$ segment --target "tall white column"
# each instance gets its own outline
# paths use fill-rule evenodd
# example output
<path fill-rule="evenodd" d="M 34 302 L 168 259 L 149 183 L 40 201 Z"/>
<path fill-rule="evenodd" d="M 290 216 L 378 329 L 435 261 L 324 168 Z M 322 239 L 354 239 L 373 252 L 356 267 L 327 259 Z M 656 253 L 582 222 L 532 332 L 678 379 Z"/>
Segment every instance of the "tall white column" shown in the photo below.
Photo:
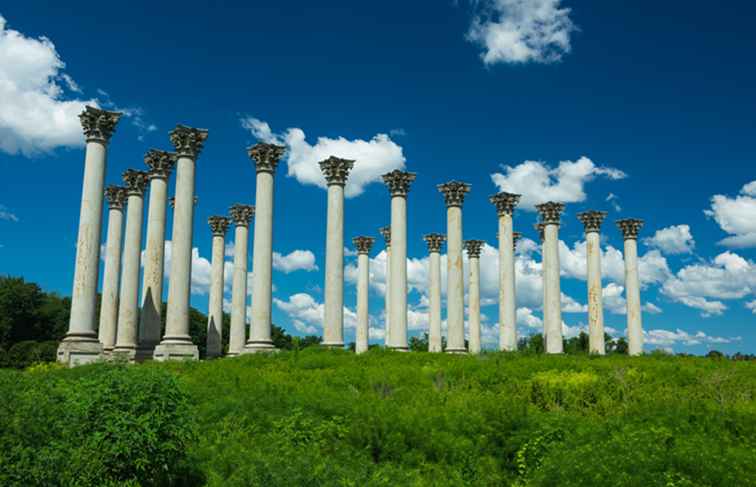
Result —
<path fill-rule="evenodd" d="M 515 245 L 513 227 L 513 212 L 519 201 L 521 195 L 504 192 L 500 192 L 490 197 L 490 201 L 496 208 L 498 216 L 499 274 L 499 349 L 503 351 L 517 351 L 515 278 L 514 251 Z"/>
<path fill-rule="evenodd" d="M 365 236 L 353 237 L 353 243 L 357 250 L 358 254 L 358 271 L 357 294 L 357 323 L 355 345 L 355 349 L 356 353 L 365 353 L 368 349 L 369 335 L 369 314 L 368 303 L 369 281 L 369 253 L 375 240 L 374 238 Z"/>
<path fill-rule="evenodd" d="M 379 231 L 383 237 L 385 242 L 386 261 L 385 272 L 385 277 L 384 316 L 384 345 L 387 349 L 390 345 L 390 287 L 391 249 L 391 226 L 384 226 L 379 229 Z"/>
<path fill-rule="evenodd" d="M 318 163 L 327 183 L 327 224 L 325 277 L 324 292 L 325 296 L 324 311 L 323 338 L 322 345 L 326 347 L 340 348 L 344 346 L 343 332 L 344 266 L 343 258 L 344 240 L 344 189 L 349 173 L 353 166 L 355 161 L 331 156 L 327 159 Z"/>
<path fill-rule="evenodd" d="M 207 130 L 178 125 L 170 134 L 170 139 L 176 150 L 177 156 L 176 196 L 173 220 L 171 260 L 165 334 L 159 345 L 155 347 L 154 360 L 183 359 L 199 359 L 199 351 L 189 335 L 189 310 L 190 302 L 193 223 L 195 196 L 195 164 L 208 135 Z"/>
<path fill-rule="evenodd" d="M 138 298 L 141 248 L 143 217 L 143 199 L 148 180 L 148 172 L 129 169 L 122 174 L 128 196 L 125 235 L 122 259 L 122 270 L 120 286 L 117 337 L 113 355 L 120 355 L 131 361 L 135 360 L 136 353 L 139 316 Z"/>
<path fill-rule="evenodd" d="M 440 257 L 441 247 L 446 239 L 445 235 L 438 233 L 431 233 L 423 237 L 427 245 L 429 254 L 429 319 L 428 352 L 443 352 L 443 345 L 441 323 L 441 278 Z"/>
<path fill-rule="evenodd" d="M 259 143 L 248 150 L 248 154 L 255 163 L 256 171 L 256 194 L 253 251 L 253 285 L 250 335 L 244 349 L 244 353 L 250 353 L 275 350 L 271 336 L 272 278 L 273 204 L 275 170 L 284 152 L 284 147 L 265 143 Z"/>
<path fill-rule="evenodd" d="M 472 354 L 479 354 L 481 350 L 481 327 L 480 304 L 480 254 L 482 247 L 485 242 L 481 240 L 468 240 L 464 242 L 468 254 L 469 266 L 468 300 L 469 318 L 469 352 Z"/>
<path fill-rule="evenodd" d="M 246 340 L 247 295 L 248 255 L 248 231 L 249 223 L 255 212 L 254 206 L 249 205 L 235 204 L 230 208 L 229 213 L 235 225 L 234 251 L 230 331 L 228 355 L 233 356 L 239 355 L 242 351 Z"/>
<path fill-rule="evenodd" d="M 390 315 L 389 319 L 390 333 L 389 347 L 394 350 L 408 351 L 407 326 L 407 294 L 408 290 L 407 281 L 407 196 L 411 183 L 416 179 L 416 174 L 398 170 L 394 170 L 382 176 L 391 196 L 391 231 L 390 281 L 389 285 L 390 301 Z"/>
<path fill-rule="evenodd" d="M 638 263 L 637 242 L 638 233 L 643 225 L 643 221 L 639 219 L 624 219 L 616 222 L 623 234 L 624 241 L 625 287 L 627 311 L 628 354 L 632 356 L 643 354 L 643 336 Z"/>
<path fill-rule="evenodd" d="M 103 346 L 103 352 L 108 356 L 115 346 L 118 312 L 118 300 L 123 222 L 123 208 L 127 196 L 125 187 L 110 185 L 105 190 L 105 196 L 109 203 L 109 211 L 105 262 L 100 313 L 98 337 Z"/>
<path fill-rule="evenodd" d="M 444 194 L 447 210 L 447 322 L 448 328 L 447 353 L 466 353 L 464 333 L 464 277 L 463 264 L 462 207 L 465 195 L 471 189 L 469 184 L 457 181 L 452 181 L 438 186 L 439 191 Z"/>
<path fill-rule="evenodd" d="M 104 185 L 108 143 L 122 114 L 115 112 L 110 112 L 87 106 L 79 116 L 86 139 L 86 147 L 82 193 L 76 253 L 76 260 L 72 293 L 69 328 L 57 351 L 57 361 L 70 366 L 91 362 L 102 356 L 102 345 L 97 337 L 95 308 L 98 276 Z"/>
<path fill-rule="evenodd" d="M 212 216 L 207 220 L 212 232 L 212 248 L 211 277 L 209 295 L 207 333 L 206 352 L 206 358 L 214 358 L 222 356 L 223 301 L 224 287 L 224 268 L 225 236 L 230 220 L 223 216 Z"/>
<path fill-rule="evenodd" d="M 600 229 L 607 213 L 602 211 L 589 211 L 578 214 L 578 219 L 584 224 L 586 244 L 588 303 L 589 352 L 592 354 L 605 355 L 604 325 L 602 293 L 601 264 Z"/>
<path fill-rule="evenodd" d="M 542 258 L 541 265 L 542 288 L 543 300 L 544 304 L 546 301 L 546 288 L 545 284 L 546 278 L 546 272 L 547 268 L 545 264 L 545 260 L 543 248 L 545 240 L 545 225 L 541 222 L 537 222 L 534 226 L 538 234 L 541 245 L 542 250 L 541 254 Z M 543 321 L 543 328 L 542 332 L 543 342 L 543 348 L 545 352 L 546 347 L 548 331 L 546 327 L 546 323 L 547 322 Z"/>
<path fill-rule="evenodd" d="M 561 308 L 560 269 L 558 247 L 558 231 L 560 223 L 560 216 L 564 209 L 564 203 L 547 202 L 536 206 L 541 216 L 541 221 L 544 225 L 543 264 L 544 310 L 544 327 L 546 331 L 545 342 L 545 351 L 550 354 L 563 353 L 563 342 Z"/>

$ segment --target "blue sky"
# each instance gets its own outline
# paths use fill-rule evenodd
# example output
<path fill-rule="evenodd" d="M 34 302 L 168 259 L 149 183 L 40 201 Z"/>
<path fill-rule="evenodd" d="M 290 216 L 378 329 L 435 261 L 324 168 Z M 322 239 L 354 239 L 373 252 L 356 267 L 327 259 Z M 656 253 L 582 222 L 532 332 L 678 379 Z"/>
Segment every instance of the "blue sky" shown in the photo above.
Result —
<path fill-rule="evenodd" d="M 550 198 L 568 202 L 561 229 L 565 330 L 570 335 L 586 324 L 583 232 L 575 214 L 590 208 L 610 211 L 603 229 L 606 322 L 615 335 L 624 333 L 621 260 L 622 240 L 613 220 L 626 216 L 646 219 L 640 248 L 647 347 L 703 354 L 709 349 L 756 352 L 756 175 L 753 144 L 756 73 L 751 62 L 756 40 L 750 21 L 756 10 L 749 2 L 607 2 L 570 0 L 406 2 L 388 0 L 378 5 L 359 2 L 256 2 L 220 7 L 184 2 L 109 4 L 79 1 L 76 8 L 35 1 L 4 4 L 0 17 L 0 273 L 23 276 L 51 290 L 70 295 L 82 177 L 83 139 L 77 115 L 86 102 L 127 112 L 111 142 L 106 183 L 118 183 L 125 168 L 140 167 L 147 148 L 170 149 L 167 132 L 178 123 L 210 129 L 210 136 L 198 163 L 193 306 L 206 310 L 211 235 L 205 220 L 236 202 L 254 203 L 255 176 L 244 147 L 262 139 L 286 143 L 289 155 L 276 175 L 274 246 L 276 253 L 274 321 L 293 333 L 321 333 L 326 198 L 315 162 L 331 154 L 358 159 L 346 201 L 345 246 L 357 235 L 374 235 L 389 219 L 389 196 L 379 174 L 400 166 L 419 173 L 408 198 L 410 333 L 419 334 L 427 325 L 424 233 L 445 231 L 445 207 L 436 185 L 454 178 L 473 184 L 464 207 L 464 237 L 495 244 L 496 214 L 487 197 L 502 188 L 525 194 L 515 217 L 515 228 L 535 241 L 533 203 Z M 540 255 L 534 242 L 524 241 L 518 259 L 518 321 L 521 334 L 540 330 Z M 483 249 L 484 341 L 495 344 L 497 312 L 493 248 Z M 372 254 L 371 313 L 374 339 L 381 339 L 384 248 L 379 237 Z M 352 341 L 355 305 L 354 256 L 347 256 L 346 339 Z"/>

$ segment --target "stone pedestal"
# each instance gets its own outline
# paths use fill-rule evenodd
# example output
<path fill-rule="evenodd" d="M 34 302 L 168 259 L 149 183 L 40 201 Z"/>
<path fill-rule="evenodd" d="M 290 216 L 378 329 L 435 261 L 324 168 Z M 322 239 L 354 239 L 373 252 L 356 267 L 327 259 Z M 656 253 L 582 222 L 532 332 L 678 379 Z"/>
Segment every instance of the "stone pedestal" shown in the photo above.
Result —
<path fill-rule="evenodd" d="M 641 355 L 643 351 L 643 336 L 640 291 L 640 284 L 638 266 L 637 239 L 639 231 L 643 225 L 643 221 L 638 219 L 624 219 L 616 222 L 623 234 L 624 244 L 625 278 L 625 288 L 627 307 L 627 320 L 628 354 L 632 356 Z"/>
<path fill-rule="evenodd" d="M 469 240 L 465 242 L 465 247 L 468 253 L 469 267 L 468 303 L 469 314 L 469 353 L 478 355 L 481 351 L 481 324 L 480 301 L 480 252 L 485 242 L 481 240 Z"/>
<path fill-rule="evenodd" d="M 448 328 L 447 353 L 466 353 L 464 330 L 464 277 L 463 264 L 462 207 L 465 195 L 470 189 L 470 184 L 456 181 L 452 181 L 438 186 L 439 191 L 444 194 L 447 210 L 447 320 Z"/>
<path fill-rule="evenodd" d="M 246 342 L 247 290 L 248 258 L 248 228 L 255 211 L 254 207 L 250 205 L 234 204 L 229 211 L 232 221 L 236 225 L 235 230 L 232 290 L 231 313 L 231 320 L 228 355 L 232 356 L 239 355 L 242 351 Z"/>
<path fill-rule="evenodd" d="M 563 341 L 561 309 L 560 271 L 558 245 L 559 240 L 558 235 L 561 214 L 565 208 L 562 203 L 548 202 L 536 206 L 541 216 L 541 221 L 544 225 L 543 264 L 544 308 L 544 327 L 546 331 L 545 342 L 546 354 L 563 353 Z"/>
<path fill-rule="evenodd" d="M 109 203 L 109 210 L 105 264 L 100 312 L 98 339 L 103 347 L 103 352 L 106 356 L 110 354 L 115 345 L 118 314 L 118 299 L 120 275 L 121 251 L 121 245 L 123 226 L 123 208 L 127 196 L 125 188 L 118 186 L 109 186 L 105 191 L 105 196 Z"/>
<path fill-rule="evenodd" d="M 357 321 L 355 345 L 355 351 L 359 354 L 368 351 L 369 335 L 369 315 L 368 302 L 369 280 L 369 254 L 375 239 L 371 237 L 360 236 L 353 239 L 353 243 L 358 253 L 358 271 L 357 294 Z"/>
<path fill-rule="evenodd" d="M 172 239 L 172 249 L 165 333 L 161 342 L 155 349 L 154 360 L 187 359 L 196 359 L 199 355 L 198 349 L 192 342 L 189 332 L 189 314 L 191 283 L 191 272 L 195 176 L 195 164 L 209 133 L 206 130 L 178 125 L 170 134 L 170 139 L 176 150 L 177 157 L 176 190 Z"/>
<path fill-rule="evenodd" d="M 428 352 L 443 352 L 443 347 L 441 320 L 441 278 L 440 257 L 441 247 L 446 238 L 443 234 L 435 233 L 431 233 L 423 237 L 427 244 L 429 253 L 429 331 L 428 337 L 429 345 Z"/>
<path fill-rule="evenodd" d="M 391 243 L 391 226 L 384 226 L 379 229 L 379 231 L 383 237 L 385 242 L 386 260 L 385 277 L 384 316 L 384 346 L 388 349 L 390 342 L 390 282 Z"/>
<path fill-rule="evenodd" d="M 223 320 L 224 269 L 225 236 L 229 223 L 229 219 L 222 216 L 212 216 L 207 220 L 212 232 L 212 247 L 211 278 L 209 294 L 206 353 L 207 358 L 214 358 L 222 356 L 223 352 L 222 336 Z"/>
<path fill-rule="evenodd" d="M 608 213 L 601 211 L 589 211 L 578 214 L 578 219 L 584 224 L 586 243 L 587 272 L 588 304 L 589 351 L 592 354 L 605 355 L 604 323 L 603 310 L 601 268 L 600 226 Z"/>
<path fill-rule="evenodd" d="M 496 207 L 498 216 L 499 274 L 499 349 L 503 351 L 517 351 L 516 315 L 515 274 L 514 256 L 515 244 L 513 226 L 513 212 L 519 201 L 520 195 L 505 192 L 501 192 L 490 197 L 490 202 Z"/>

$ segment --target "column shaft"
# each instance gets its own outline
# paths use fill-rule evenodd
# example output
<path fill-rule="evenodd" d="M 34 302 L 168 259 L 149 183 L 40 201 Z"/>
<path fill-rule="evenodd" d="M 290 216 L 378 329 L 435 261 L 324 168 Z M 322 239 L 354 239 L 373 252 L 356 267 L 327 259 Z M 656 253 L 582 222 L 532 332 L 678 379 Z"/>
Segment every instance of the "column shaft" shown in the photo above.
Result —
<path fill-rule="evenodd" d="M 544 325 L 546 332 L 546 341 L 545 348 L 547 353 L 562 353 L 563 349 L 561 309 L 560 270 L 558 247 L 558 224 L 546 224 L 544 230 L 544 253 L 543 257 L 544 301 Z"/>
<path fill-rule="evenodd" d="M 464 277 L 462 248 L 463 250 L 462 225 L 462 208 L 458 206 L 448 206 L 447 211 L 447 309 L 448 339 L 447 352 L 454 353 L 462 353 L 466 352 L 464 333 Z"/>
<path fill-rule="evenodd" d="M 628 354 L 632 356 L 642 354 L 643 350 L 643 337 L 638 264 L 637 247 L 637 240 L 628 238 L 624 240 L 625 274 L 625 287 L 627 307 L 627 324 L 628 346 Z"/>
<path fill-rule="evenodd" d="M 469 305 L 469 352 L 473 354 L 479 354 L 481 350 L 481 333 L 480 310 L 480 262 L 478 257 L 469 257 L 469 291 L 468 295 Z"/>
<path fill-rule="evenodd" d="M 513 226 L 511 214 L 501 214 L 498 221 L 499 225 L 499 349 L 503 351 L 516 351 L 517 347 L 516 320 L 515 273 L 514 256 Z"/>
<path fill-rule="evenodd" d="M 328 189 L 325 284 L 324 289 L 325 294 L 324 317 L 324 338 L 322 344 L 329 347 L 343 347 L 343 293 L 344 273 L 343 256 L 344 240 L 343 236 L 344 228 L 344 187 L 339 184 L 329 184 Z"/>
<path fill-rule="evenodd" d="M 111 208 L 109 211 L 105 263 L 100 313 L 99 330 L 98 338 L 102 344 L 104 353 L 110 353 L 115 345 L 118 314 L 118 300 L 120 273 L 121 250 L 123 223 L 123 208 Z"/>
<path fill-rule="evenodd" d="M 407 204 L 406 195 L 393 195 L 391 199 L 391 244 L 390 275 L 391 279 L 390 286 L 390 316 L 389 321 L 390 331 L 390 348 L 404 351 L 408 350 L 407 333 L 407 267 L 406 263 L 407 255 L 407 223 L 406 218 Z"/>
<path fill-rule="evenodd" d="M 256 194 L 253 251 L 253 283 L 250 338 L 244 350 L 249 352 L 271 350 L 275 349 L 271 338 L 272 273 L 272 235 L 273 213 L 273 173 L 264 171 L 258 171 L 256 179 Z"/>
<path fill-rule="evenodd" d="M 430 252 L 429 257 L 429 352 L 443 352 L 442 341 L 441 318 L 441 283 L 440 252 Z"/>
<path fill-rule="evenodd" d="M 369 332 L 368 292 L 369 278 L 369 257 L 367 253 L 359 253 L 358 258 L 357 306 L 357 316 L 356 345 L 355 349 L 356 353 L 362 353 L 368 350 Z"/>
<path fill-rule="evenodd" d="M 391 249 L 390 245 L 386 245 L 386 266 L 385 271 L 386 275 L 385 280 L 385 287 L 386 285 L 384 304 L 385 305 L 384 342 L 385 347 L 390 347 L 390 318 L 391 314 L 390 309 L 390 300 L 391 292 L 390 294 L 391 274 Z"/>
<path fill-rule="evenodd" d="M 113 354 L 125 354 L 129 360 L 134 360 L 136 352 L 138 323 L 139 278 L 143 212 L 143 196 L 129 193 L 127 208 L 125 236 L 122 260 L 122 270 L 119 303 L 117 338 Z"/>
<path fill-rule="evenodd" d="M 225 240 L 223 235 L 213 235 L 212 244 L 211 280 L 209 294 L 209 306 L 207 330 L 207 349 L 206 354 L 208 358 L 218 357 L 222 355 L 222 334 L 223 312 L 224 270 L 224 262 Z"/>
<path fill-rule="evenodd" d="M 602 297 L 601 264 L 600 235 L 598 231 L 587 231 L 586 236 L 587 268 L 589 336 L 589 352 L 593 354 L 605 355 L 604 324 Z"/>
<path fill-rule="evenodd" d="M 247 288 L 248 256 L 248 226 L 242 225 L 236 225 L 235 230 L 233 271 L 232 292 L 231 326 L 230 331 L 228 355 L 237 355 L 241 353 L 246 340 L 246 320 Z"/>

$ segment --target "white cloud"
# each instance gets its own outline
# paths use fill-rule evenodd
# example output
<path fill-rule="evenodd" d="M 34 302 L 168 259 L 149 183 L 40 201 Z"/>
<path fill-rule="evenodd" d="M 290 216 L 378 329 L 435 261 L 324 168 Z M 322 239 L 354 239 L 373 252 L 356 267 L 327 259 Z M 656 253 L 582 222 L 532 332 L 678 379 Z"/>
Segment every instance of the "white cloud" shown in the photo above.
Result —
<path fill-rule="evenodd" d="M 750 310 L 752 311 L 752 313 L 756 314 L 756 300 L 755 300 L 745 303 L 745 307 Z"/>
<path fill-rule="evenodd" d="M 516 323 L 519 325 L 534 329 L 542 330 L 543 326 L 543 320 L 539 317 L 533 314 L 533 310 L 527 307 L 521 307 L 516 309 Z"/>
<path fill-rule="evenodd" d="M 286 155 L 288 168 L 287 176 L 294 177 L 299 183 L 315 185 L 322 188 L 328 187 L 317 163 L 332 156 L 355 160 L 354 168 L 350 172 L 345 189 L 346 198 L 360 195 L 368 184 L 381 181 L 381 176 L 391 170 L 404 168 L 405 162 L 402 147 L 395 143 L 388 134 L 378 133 L 369 140 L 358 139 L 350 140 L 343 137 L 334 138 L 319 137 L 314 145 L 307 142 L 305 132 L 299 128 L 289 128 L 282 134 L 275 134 L 267 123 L 254 117 L 243 117 L 240 124 L 261 141 L 280 143 L 287 147 Z"/>
<path fill-rule="evenodd" d="M 731 235 L 718 242 L 722 245 L 733 248 L 743 248 L 756 247 L 756 180 L 744 185 L 739 195 L 733 198 L 723 195 L 714 195 L 711 199 L 711 209 L 705 211 L 706 215 L 713 218 L 724 231 Z"/>
<path fill-rule="evenodd" d="M 285 301 L 277 298 L 273 298 L 273 302 L 279 309 L 287 314 L 291 320 L 293 325 L 298 331 L 309 334 L 315 334 L 316 330 L 322 327 L 324 312 L 324 304 L 317 301 L 309 294 L 305 293 L 297 293 L 292 295 Z M 344 316 L 344 328 L 355 328 L 357 320 L 356 312 L 344 306 L 343 310 Z"/>
<path fill-rule="evenodd" d="M 0 205 L 0 220 L 2 220 L 14 222 L 18 222 L 19 220 L 17 216 L 9 209 L 5 206 L 1 204 Z"/>
<path fill-rule="evenodd" d="M 666 254 L 688 254 L 692 253 L 695 246 L 695 242 L 691 233 L 689 225 L 676 225 L 658 230 L 653 237 L 644 238 L 644 244 L 657 248 Z"/>
<path fill-rule="evenodd" d="M 620 212 L 622 211 L 622 207 L 619 203 L 619 197 L 615 194 L 613 193 L 609 193 L 605 201 L 610 203 L 615 211 L 616 212 Z"/>
<path fill-rule="evenodd" d="M 483 0 L 474 3 L 480 7 L 467 34 L 467 39 L 483 47 L 482 60 L 488 65 L 502 62 L 507 63 L 518 63 L 535 62 L 546 63 L 560 61 L 565 53 L 569 53 L 571 48 L 570 35 L 576 28 L 569 17 L 570 9 L 561 6 L 561 0 Z"/>
<path fill-rule="evenodd" d="M 678 328 L 674 331 L 659 329 L 655 329 L 644 331 L 644 342 L 651 345 L 666 345 L 681 344 L 689 346 L 704 344 L 725 344 L 740 341 L 742 337 L 724 337 L 710 336 L 701 331 L 694 334 L 690 334 Z"/>
<path fill-rule="evenodd" d="M 586 199 L 584 185 L 599 176 L 604 176 L 612 180 L 618 180 L 626 177 L 625 173 L 617 169 L 598 166 L 587 157 L 583 156 L 576 161 L 561 161 L 555 169 L 541 162 L 535 161 L 525 161 L 515 166 L 503 165 L 504 173 L 495 173 L 491 175 L 492 182 L 501 190 L 522 195 L 519 207 L 526 210 L 535 211 L 535 205 L 543 202 L 552 201 L 567 203 L 580 202 Z"/>
<path fill-rule="evenodd" d="M 295 250 L 286 255 L 282 255 L 277 252 L 273 252 L 273 267 L 278 270 L 287 274 L 298 270 L 313 271 L 319 270 L 315 262 L 315 256 L 310 250 Z"/>

